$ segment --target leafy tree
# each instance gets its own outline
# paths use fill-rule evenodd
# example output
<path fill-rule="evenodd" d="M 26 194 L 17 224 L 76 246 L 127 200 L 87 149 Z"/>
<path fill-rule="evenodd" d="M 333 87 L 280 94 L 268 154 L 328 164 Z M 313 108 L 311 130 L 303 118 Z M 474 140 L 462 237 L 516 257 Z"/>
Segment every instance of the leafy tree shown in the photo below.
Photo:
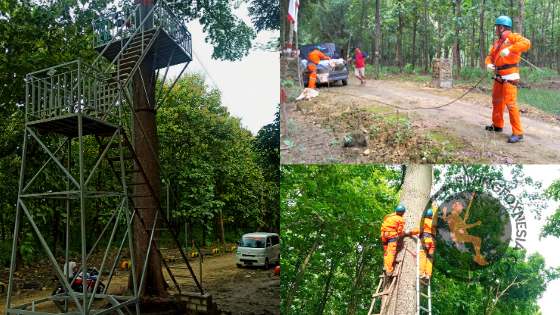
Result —
<path fill-rule="evenodd" d="M 560 237 L 560 209 L 557 209 L 556 212 L 547 218 L 547 222 L 543 228 L 542 233 L 543 237 L 549 236 Z M 551 199 L 555 201 L 560 201 L 560 180 L 556 180 L 546 191 L 546 195 Z"/>

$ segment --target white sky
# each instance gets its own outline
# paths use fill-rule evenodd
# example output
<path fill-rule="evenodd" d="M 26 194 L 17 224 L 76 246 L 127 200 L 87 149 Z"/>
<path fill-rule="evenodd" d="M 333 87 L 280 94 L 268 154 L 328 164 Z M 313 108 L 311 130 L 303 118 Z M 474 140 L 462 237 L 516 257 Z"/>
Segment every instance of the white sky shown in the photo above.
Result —
<path fill-rule="evenodd" d="M 549 202 L 547 209 L 543 213 L 541 221 L 536 220 L 530 215 L 526 215 L 527 221 L 527 230 L 528 236 L 525 245 L 529 253 L 537 252 L 544 256 L 547 267 L 560 267 L 560 239 L 553 237 L 549 237 L 539 240 L 540 231 L 545 222 L 546 217 L 554 213 L 560 204 L 556 202 Z M 560 179 L 560 165 L 524 165 L 525 173 L 536 180 L 542 181 L 543 185 L 543 189 L 549 188 L 553 181 Z M 547 290 L 539 301 L 543 315 L 554 315 L 559 314 L 558 307 L 560 304 L 559 300 L 560 294 L 560 280 L 555 280 L 548 285 Z"/>
<path fill-rule="evenodd" d="M 201 73 L 206 79 L 206 83 L 211 87 L 217 87 L 221 92 L 223 105 L 227 107 L 231 114 L 241 119 L 242 125 L 247 128 L 254 134 L 263 126 L 273 121 L 279 99 L 280 74 L 279 53 L 255 49 L 251 50 L 248 56 L 239 61 L 234 62 L 214 60 L 211 58 L 213 47 L 204 41 L 205 35 L 198 21 L 192 21 L 187 26 L 192 35 L 193 41 L 193 61 L 187 68 L 186 73 Z M 279 36 L 279 32 L 264 31 L 258 34 L 256 42 L 265 43 Z M 243 4 L 234 12 L 250 26 L 251 24 L 246 5 Z M 175 78 L 180 71 L 182 64 L 171 68 L 168 77 Z M 204 69 L 209 73 L 210 79 Z"/>
<path fill-rule="evenodd" d="M 544 257 L 545 261 L 547 267 L 560 267 L 560 238 L 550 237 L 539 240 L 539 236 L 548 216 L 552 215 L 560 206 L 559 202 L 547 201 L 546 209 L 542 211 L 542 215 L 540 220 L 535 219 L 530 209 L 523 209 L 527 224 L 527 234 L 526 241 L 521 243 L 527 250 L 528 255 L 537 252 Z M 560 180 L 560 165 L 524 165 L 524 173 L 535 180 L 542 182 L 542 193 L 556 180 Z M 560 293 L 560 279 L 550 282 L 538 303 L 541 309 L 543 315 L 555 315 L 559 314 L 558 310 Z M 511 177 L 509 167 L 504 166 L 504 174 L 506 179 Z M 512 220 L 512 240 L 515 236 L 516 231 L 514 222 Z M 433 187 L 433 194 L 441 187 Z M 512 241 L 511 246 L 516 246 Z"/>

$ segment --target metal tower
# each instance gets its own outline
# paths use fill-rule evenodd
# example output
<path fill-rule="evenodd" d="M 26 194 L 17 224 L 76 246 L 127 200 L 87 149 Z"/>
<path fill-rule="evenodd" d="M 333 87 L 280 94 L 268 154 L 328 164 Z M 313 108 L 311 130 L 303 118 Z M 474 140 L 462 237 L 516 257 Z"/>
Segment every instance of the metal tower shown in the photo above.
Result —
<path fill-rule="evenodd" d="M 162 0 L 149 7 L 138 5 L 128 13 L 120 12 L 108 14 L 94 21 L 94 46 L 99 55 L 92 64 L 77 60 L 27 74 L 26 81 L 25 127 L 7 299 L 6 314 L 102 314 L 131 312 L 128 307 L 135 306 L 139 314 L 139 300 L 147 272 L 149 252 L 156 251 L 178 293 L 183 291 L 158 246 L 158 230 L 168 230 L 180 253 L 196 289 L 203 295 L 204 290 L 196 277 L 178 240 L 176 233 L 161 210 L 161 203 L 129 138 L 137 118 L 133 106 L 133 76 L 146 80 L 139 69 L 146 60 L 152 65 L 152 71 L 165 69 L 164 82 L 170 66 L 184 64 L 180 74 L 167 91 L 171 90 L 192 59 L 191 36 L 183 22 L 168 9 Z M 13 305 L 14 277 L 18 244 L 23 224 L 29 224 L 62 287 L 61 292 L 21 305 Z M 65 232 L 64 257 L 58 257 L 37 226 L 37 208 L 46 206 L 55 206 L 65 210 Z M 123 251 L 132 259 L 131 282 L 133 289 L 128 292 L 115 293 L 109 289 Z M 98 280 L 92 288 L 84 280 L 81 288 L 75 286 L 76 276 L 68 278 L 70 247 L 80 248 L 80 257 L 77 261 L 81 274 L 87 274 L 89 268 L 94 267 L 99 271 Z M 112 215 L 95 242 L 87 241 L 94 239 L 88 233 L 88 220 L 96 220 L 88 210 L 100 202 L 113 207 Z M 142 270 L 134 270 L 135 266 L 133 224 L 142 224 L 149 243 L 147 252 L 143 254 Z M 156 218 L 144 218 L 139 214 L 142 210 L 134 203 L 139 198 L 149 198 L 156 206 Z M 166 98 L 162 81 L 156 94 L 160 102 Z M 102 250 L 101 263 L 92 260 L 93 253 Z M 115 242 L 119 249 L 116 257 L 112 257 L 110 250 Z M 134 130 L 134 137 L 145 137 L 144 130 Z M 70 239 L 70 233 L 78 231 L 80 240 Z M 111 173 L 110 178 L 98 179 Z"/>

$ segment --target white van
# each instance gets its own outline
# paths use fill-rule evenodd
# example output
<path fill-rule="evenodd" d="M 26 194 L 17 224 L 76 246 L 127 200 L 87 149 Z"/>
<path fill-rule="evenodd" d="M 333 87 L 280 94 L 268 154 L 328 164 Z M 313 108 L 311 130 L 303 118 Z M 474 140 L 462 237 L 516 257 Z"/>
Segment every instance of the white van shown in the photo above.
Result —
<path fill-rule="evenodd" d="M 262 266 L 267 270 L 271 264 L 279 264 L 280 260 L 280 251 L 279 236 L 275 233 L 256 232 L 254 233 L 250 233 L 243 235 L 238 245 L 236 257 L 236 263 L 238 267 L 247 266 Z"/>

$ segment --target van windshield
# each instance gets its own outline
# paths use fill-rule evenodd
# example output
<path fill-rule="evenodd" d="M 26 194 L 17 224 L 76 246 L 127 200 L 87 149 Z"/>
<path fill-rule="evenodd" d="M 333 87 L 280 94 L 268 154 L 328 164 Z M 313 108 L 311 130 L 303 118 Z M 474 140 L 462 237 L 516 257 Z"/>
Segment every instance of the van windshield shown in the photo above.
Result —
<path fill-rule="evenodd" d="M 240 242 L 239 246 L 241 247 L 258 248 L 265 248 L 265 238 L 263 237 L 243 237 Z"/>

